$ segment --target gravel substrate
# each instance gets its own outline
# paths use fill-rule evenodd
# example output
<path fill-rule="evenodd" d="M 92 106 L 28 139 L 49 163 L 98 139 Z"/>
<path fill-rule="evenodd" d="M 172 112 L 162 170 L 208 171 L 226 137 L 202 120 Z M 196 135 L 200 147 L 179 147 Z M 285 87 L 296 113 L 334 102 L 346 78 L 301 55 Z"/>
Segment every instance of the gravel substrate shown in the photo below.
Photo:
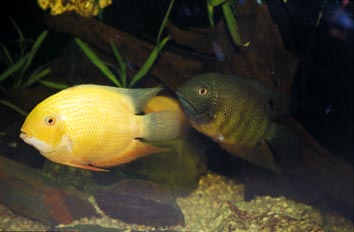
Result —
<path fill-rule="evenodd" d="M 341 217 L 329 214 L 325 214 L 309 206 L 291 201 L 283 197 L 273 198 L 268 196 L 262 197 L 258 197 L 250 202 L 244 202 L 244 187 L 242 183 L 238 183 L 218 174 L 209 173 L 201 177 L 198 188 L 186 197 L 176 199 L 177 203 L 183 212 L 185 219 L 185 226 L 178 226 L 166 228 L 157 228 L 149 226 L 130 224 L 108 217 L 100 211 L 101 218 L 86 218 L 73 222 L 70 226 L 89 224 L 99 225 L 104 227 L 125 229 L 123 231 L 159 231 L 164 230 L 200 232 L 220 231 L 300 231 L 297 229 L 307 229 L 305 231 L 330 231 L 339 232 L 353 231 L 353 223 Z M 50 229 L 39 223 L 15 215 L 5 207 L 0 205 L 0 231 L 44 231 Z M 58 225 L 58 228 L 68 228 L 69 225 Z"/>
<path fill-rule="evenodd" d="M 23 217 L 15 215 L 14 213 L 4 206 L 0 204 L 0 231 L 47 231 L 49 228 L 46 226 Z"/>
<path fill-rule="evenodd" d="M 200 180 L 198 188 L 194 191 L 188 196 L 184 198 L 177 199 L 177 202 L 181 209 L 184 215 L 186 224 L 185 229 L 187 231 L 197 231 L 195 232 L 209 231 L 210 222 L 213 221 L 216 216 L 218 210 L 225 201 L 244 201 L 244 185 L 240 183 L 236 183 L 233 181 L 226 178 L 226 177 L 214 174 L 208 173 L 207 175 L 203 176 Z"/>

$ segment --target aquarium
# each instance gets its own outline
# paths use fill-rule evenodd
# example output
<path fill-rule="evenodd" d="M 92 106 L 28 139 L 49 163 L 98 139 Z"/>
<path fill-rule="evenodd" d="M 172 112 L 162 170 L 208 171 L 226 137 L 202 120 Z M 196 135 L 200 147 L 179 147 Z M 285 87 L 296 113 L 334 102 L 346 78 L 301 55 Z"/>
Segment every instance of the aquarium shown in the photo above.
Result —
<path fill-rule="evenodd" d="M 285 0 L 168 0 L 164 1 L 110 0 L 37 0 L 26 1 L 14 0 L 1 7 L 0 52 L 0 231 L 171 231 L 175 232 L 288 231 L 353 231 L 353 2 L 346 0 L 311 0 L 307 1 Z"/>

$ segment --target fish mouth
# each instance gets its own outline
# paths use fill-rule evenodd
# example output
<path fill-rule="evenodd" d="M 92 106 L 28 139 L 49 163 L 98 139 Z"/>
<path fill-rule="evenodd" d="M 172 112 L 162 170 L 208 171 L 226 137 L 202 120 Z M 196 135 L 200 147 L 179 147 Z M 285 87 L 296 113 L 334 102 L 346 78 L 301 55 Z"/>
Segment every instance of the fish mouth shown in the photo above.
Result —
<path fill-rule="evenodd" d="M 34 147 L 43 154 L 43 153 L 47 154 L 51 153 L 55 151 L 55 149 L 52 149 L 50 145 L 43 141 L 36 138 L 29 133 L 25 132 L 21 130 L 21 132 L 19 136 L 24 142 Z"/>
<path fill-rule="evenodd" d="M 179 100 L 182 106 L 183 110 L 187 116 L 195 116 L 199 113 L 198 112 L 194 105 L 184 97 L 181 93 L 177 91 L 176 93 Z"/>
<path fill-rule="evenodd" d="M 19 136 L 23 141 L 29 144 L 30 140 L 32 136 L 25 132 L 21 130 L 21 132 Z"/>

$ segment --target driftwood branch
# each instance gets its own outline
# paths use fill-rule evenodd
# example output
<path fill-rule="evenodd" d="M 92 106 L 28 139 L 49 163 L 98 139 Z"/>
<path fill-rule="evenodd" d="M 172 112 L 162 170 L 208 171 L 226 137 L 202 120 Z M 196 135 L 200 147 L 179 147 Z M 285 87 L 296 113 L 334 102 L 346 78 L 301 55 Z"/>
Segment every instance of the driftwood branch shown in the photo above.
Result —
<path fill-rule="evenodd" d="M 346 216 L 353 218 L 353 166 L 350 164 L 336 157 L 319 144 L 315 140 L 296 120 L 292 120 L 292 124 L 297 130 L 301 132 L 308 146 L 304 150 L 302 158 L 301 168 L 297 169 L 297 173 L 305 179 L 310 182 L 320 190 L 325 192 L 332 196 L 331 202 L 334 209 L 341 212 Z"/>
<path fill-rule="evenodd" d="M 136 66 L 141 67 L 144 63 L 153 49 L 154 49 L 154 45 L 143 40 L 134 37 L 125 32 L 108 26 L 92 18 L 87 18 L 71 13 L 64 14 L 54 17 L 50 16 L 46 19 L 48 26 L 54 30 L 65 32 L 81 38 L 93 45 L 109 53 L 112 53 L 110 42 L 112 41 L 128 61 Z M 161 81 L 169 87 L 173 89 L 194 74 L 202 72 L 203 62 L 191 56 L 181 56 L 168 51 L 163 51 L 160 57 L 151 71 L 151 74 L 157 77 Z"/>
<path fill-rule="evenodd" d="M 76 190 L 63 186 L 57 186 L 52 181 L 35 170 L 1 156 L 0 157 L 0 203 L 5 205 L 13 211 L 18 214 L 36 221 L 38 221 L 46 225 L 51 226 L 58 224 L 66 224 L 83 217 L 90 217 L 96 215 L 95 209 L 88 200 L 86 195 Z"/>

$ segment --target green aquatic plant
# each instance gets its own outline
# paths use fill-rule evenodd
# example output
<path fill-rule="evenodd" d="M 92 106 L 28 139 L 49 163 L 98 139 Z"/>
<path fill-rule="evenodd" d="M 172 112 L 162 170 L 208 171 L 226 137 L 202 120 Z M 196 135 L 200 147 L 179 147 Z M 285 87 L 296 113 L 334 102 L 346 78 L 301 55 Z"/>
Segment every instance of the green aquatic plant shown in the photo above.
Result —
<path fill-rule="evenodd" d="M 95 0 L 94 3 L 97 7 L 98 9 L 98 18 L 102 23 L 103 19 L 104 8 L 101 7 L 99 3 L 100 0 Z"/>
<path fill-rule="evenodd" d="M 18 39 L 10 44 L 14 44 L 18 45 L 17 50 L 11 49 L 3 43 L 0 42 L 0 50 L 1 58 L 0 63 L 6 68 L 0 75 L 0 88 L 5 88 L 4 84 L 7 80 L 12 90 L 18 92 L 30 87 L 35 83 L 38 82 L 44 85 L 62 89 L 67 86 L 62 84 L 41 80 L 50 73 L 50 68 L 46 65 L 42 65 L 36 68 L 32 68 L 34 58 L 38 50 L 49 32 L 45 29 L 36 39 L 30 49 L 28 45 L 32 40 L 25 37 L 20 28 L 15 21 L 10 18 L 10 20 L 14 27 L 18 35 Z M 4 99 L 0 99 L 0 104 L 7 106 L 20 114 L 26 116 L 27 114 L 24 110 L 12 103 Z"/>
<path fill-rule="evenodd" d="M 25 116 L 26 117 L 28 113 L 20 107 L 4 99 L 0 99 L 0 104 L 1 104 L 10 108 L 23 116 Z"/>
<path fill-rule="evenodd" d="M 23 41 L 27 41 L 26 40 L 21 31 L 14 21 L 12 21 L 19 35 L 19 52 L 11 53 L 9 49 L 2 43 L 0 43 L 1 52 L 3 53 L 3 61 L 7 67 L 5 71 L 0 74 L 0 83 L 4 81 L 9 78 L 12 83 L 12 87 L 16 90 L 22 90 L 32 85 L 50 73 L 50 69 L 44 65 L 41 66 L 35 69 L 31 72 L 30 71 L 34 58 L 39 48 L 48 34 L 48 31 L 43 31 L 37 38 L 29 51 L 26 51 L 26 46 L 24 46 Z"/>
<path fill-rule="evenodd" d="M 1 63 L 4 63 L 6 70 L 0 74 L 0 83 L 10 78 L 11 86 L 16 91 L 23 90 L 33 85 L 34 83 L 39 82 L 44 85 L 46 85 L 55 88 L 61 89 L 68 86 L 62 84 L 48 81 L 45 81 L 42 79 L 50 73 L 50 68 L 46 65 L 42 65 L 36 68 L 33 68 L 33 61 L 38 50 L 40 48 L 48 34 L 48 30 L 44 30 L 36 39 L 30 49 L 28 49 L 28 42 L 31 42 L 32 40 L 25 37 L 21 30 L 14 20 L 10 19 L 18 35 L 18 39 L 15 41 L 18 46 L 18 51 L 11 52 L 7 46 L 0 42 L 0 50 L 2 54 L 2 58 Z"/>
<path fill-rule="evenodd" d="M 161 50 L 168 41 L 170 37 L 166 37 L 160 42 L 157 45 L 153 50 L 141 68 L 132 78 L 128 85 L 127 81 L 126 64 L 123 60 L 121 55 L 113 42 L 111 42 L 112 51 L 116 59 L 118 66 L 113 66 L 101 60 L 83 41 L 78 38 L 75 39 L 75 41 L 92 63 L 111 81 L 118 87 L 125 87 L 125 88 L 134 86 L 137 82 L 143 78 L 151 68 L 158 56 Z M 117 72 L 119 77 L 117 77 L 111 69 L 115 70 Z"/>
<path fill-rule="evenodd" d="M 160 26 L 157 38 L 156 43 L 159 44 L 160 40 L 163 30 L 164 29 L 169 17 L 171 11 L 173 7 L 174 3 L 175 0 L 171 0 L 165 15 L 162 22 L 161 26 Z"/>
<path fill-rule="evenodd" d="M 209 21 L 211 26 L 214 27 L 214 19 L 213 21 L 214 9 L 215 7 L 220 6 L 222 7 L 224 17 L 230 34 L 234 44 L 245 47 L 249 46 L 250 42 L 243 43 L 240 35 L 238 31 L 238 27 L 237 22 L 235 17 L 236 13 L 235 7 L 234 5 L 234 1 L 220 0 L 207 0 L 207 8 Z"/>

